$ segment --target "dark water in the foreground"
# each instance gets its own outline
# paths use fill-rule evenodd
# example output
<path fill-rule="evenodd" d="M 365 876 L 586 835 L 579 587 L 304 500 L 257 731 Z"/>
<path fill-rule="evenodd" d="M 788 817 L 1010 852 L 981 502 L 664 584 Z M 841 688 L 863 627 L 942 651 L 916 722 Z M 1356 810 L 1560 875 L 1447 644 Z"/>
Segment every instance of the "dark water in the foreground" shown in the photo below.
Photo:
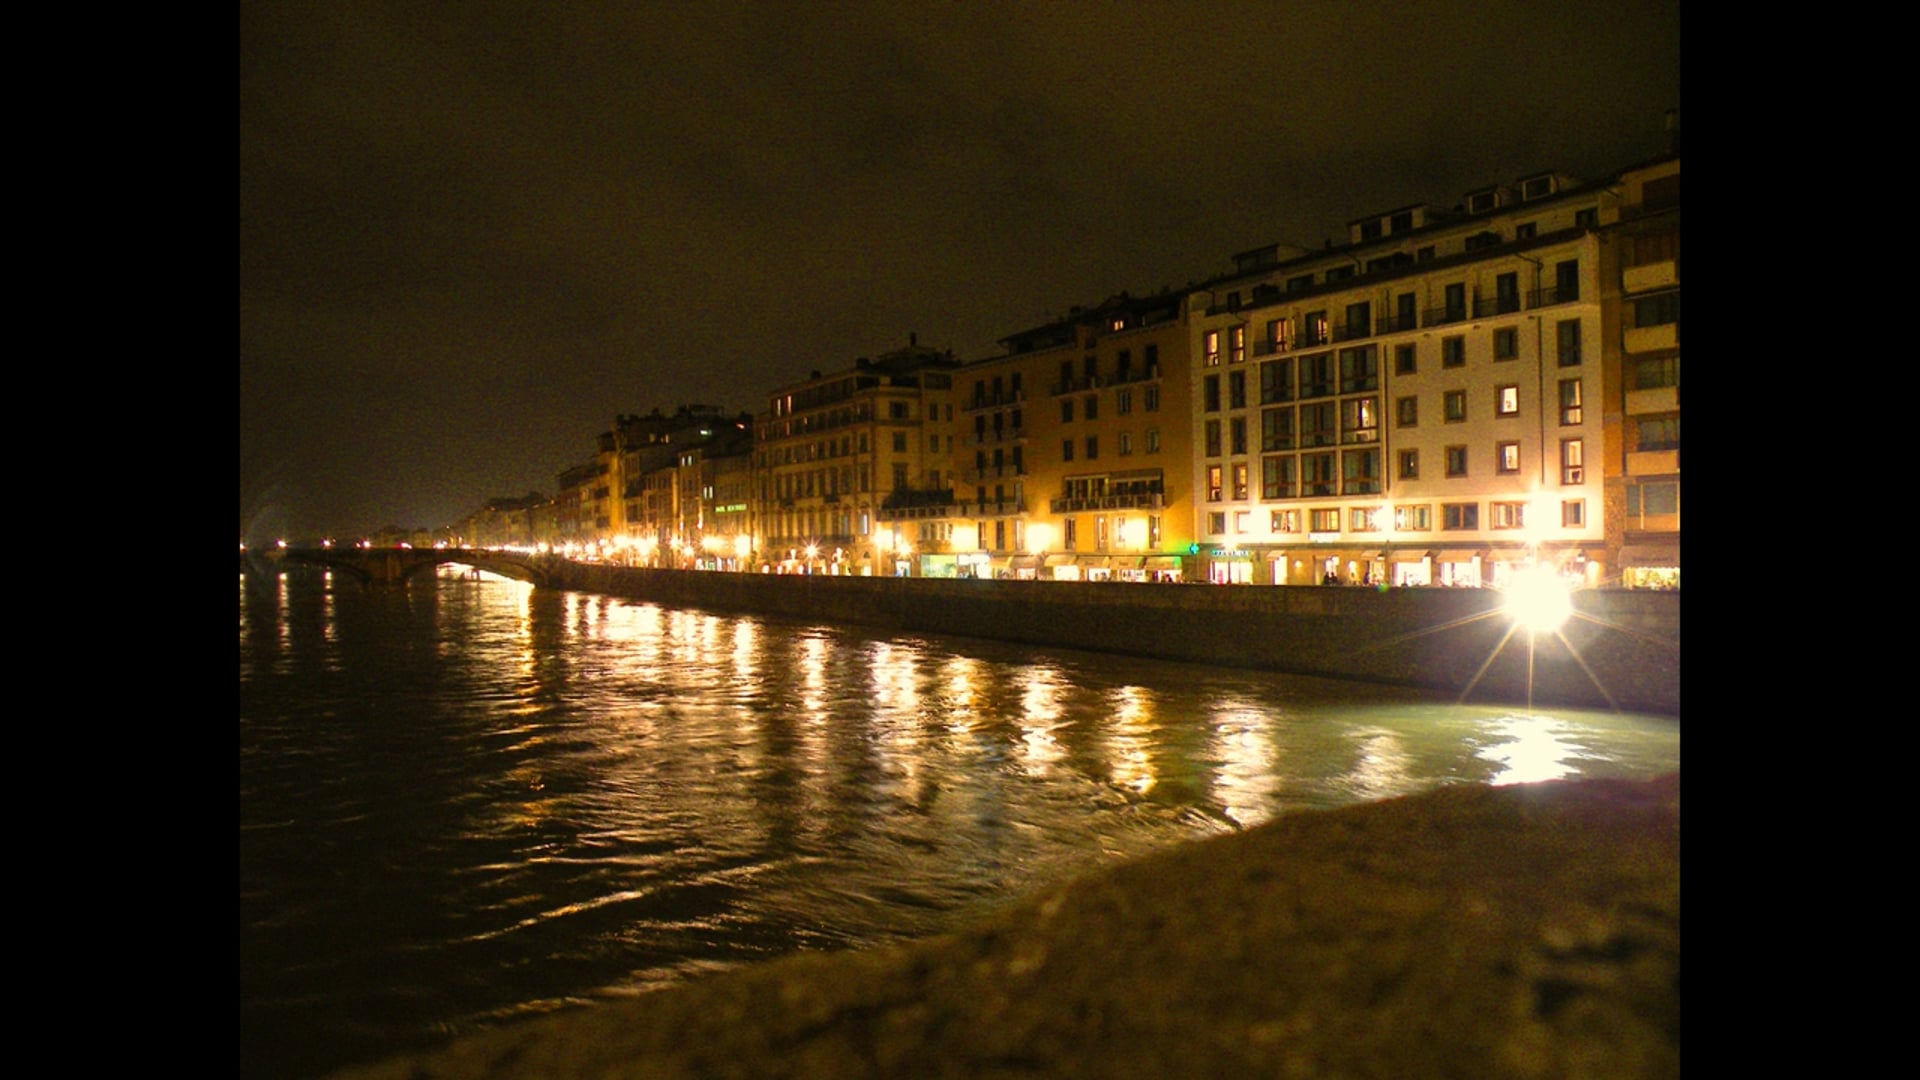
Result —
<path fill-rule="evenodd" d="M 277 581 L 242 582 L 240 629 L 241 1074 L 298 1079 L 554 1008 L 625 996 L 800 949 L 839 949 L 937 932 L 1050 881 L 1188 838 L 1244 827 L 1294 808 L 1337 806 L 1464 781 L 1519 782 L 1569 776 L 1648 777 L 1679 768 L 1677 721 L 1563 710 L 1534 715 L 1363 685 L 951 639 L 903 638 L 671 609 L 585 594 L 535 592 L 517 582 L 445 578 L 382 594 L 298 569 Z"/>

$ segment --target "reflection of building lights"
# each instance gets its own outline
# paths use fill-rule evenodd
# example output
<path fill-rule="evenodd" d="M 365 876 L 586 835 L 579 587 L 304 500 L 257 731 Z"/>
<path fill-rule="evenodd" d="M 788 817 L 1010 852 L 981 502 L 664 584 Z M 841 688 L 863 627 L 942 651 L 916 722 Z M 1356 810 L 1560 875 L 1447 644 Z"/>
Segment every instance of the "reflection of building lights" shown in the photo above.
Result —
<path fill-rule="evenodd" d="M 1038 554 L 1048 550 L 1052 545 L 1054 537 L 1054 531 L 1052 525 L 1045 523 L 1036 523 L 1027 528 L 1028 549 L 1031 553 Z"/>
<path fill-rule="evenodd" d="M 1517 571 L 1510 577 L 1506 590 L 1506 609 L 1516 622 L 1533 632 L 1550 632 L 1558 629 L 1572 615 L 1571 588 L 1550 566 L 1536 565 Z"/>

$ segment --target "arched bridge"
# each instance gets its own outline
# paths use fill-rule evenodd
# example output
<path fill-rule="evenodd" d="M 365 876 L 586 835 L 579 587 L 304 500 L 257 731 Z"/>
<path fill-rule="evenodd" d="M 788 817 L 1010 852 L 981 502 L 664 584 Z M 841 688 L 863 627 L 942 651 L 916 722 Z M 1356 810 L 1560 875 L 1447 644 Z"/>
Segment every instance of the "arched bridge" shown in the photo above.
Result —
<path fill-rule="evenodd" d="M 344 573 L 360 581 L 363 587 L 402 586 L 411 578 L 447 563 L 464 565 L 540 586 L 551 585 L 550 567 L 556 556 L 501 550 L 456 548 L 290 548 L 269 553 L 264 558 L 314 564 Z"/>

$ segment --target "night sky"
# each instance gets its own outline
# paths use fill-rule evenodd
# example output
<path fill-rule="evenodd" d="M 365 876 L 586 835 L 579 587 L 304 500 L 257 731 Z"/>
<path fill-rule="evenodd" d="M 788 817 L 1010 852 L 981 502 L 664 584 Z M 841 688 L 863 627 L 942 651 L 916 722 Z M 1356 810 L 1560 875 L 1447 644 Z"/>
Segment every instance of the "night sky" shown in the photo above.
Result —
<path fill-rule="evenodd" d="M 1679 0 L 1588 2 L 1178 2 L 714 4 L 244 0 L 240 7 L 240 430 L 242 538 L 366 534 L 386 524 L 430 528 L 460 519 L 490 497 L 554 491 L 556 473 L 587 458 L 616 415 L 697 402 L 757 413 L 774 387 L 905 344 L 908 334 L 969 360 L 995 355 L 997 339 L 1123 290 L 1142 295 L 1231 269 L 1231 253 L 1275 241 L 1314 247 L 1360 215 L 1422 201 L 1452 207 L 1467 190 L 1551 169 L 1590 179 L 1661 152 L 1665 110 L 1679 107 Z"/>

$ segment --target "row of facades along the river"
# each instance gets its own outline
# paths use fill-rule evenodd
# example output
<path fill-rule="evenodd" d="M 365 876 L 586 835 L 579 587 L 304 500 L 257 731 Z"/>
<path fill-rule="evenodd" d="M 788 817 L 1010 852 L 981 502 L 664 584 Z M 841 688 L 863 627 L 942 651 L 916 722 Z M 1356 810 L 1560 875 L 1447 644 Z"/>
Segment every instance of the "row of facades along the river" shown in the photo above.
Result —
<path fill-rule="evenodd" d="M 584 461 L 557 467 L 557 494 L 496 499 L 450 527 L 374 537 L 371 543 L 540 548 L 623 565 L 866 576 L 1295 585 L 1502 586 L 1521 568 L 1552 564 L 1586 587 L 1677 589 L 1679 574 L 1679 158 L 1673 151 L 1590 182 L 1551 172 L 1465 194 L 1457 207 L 1411 206 L 1351 221 L 1346 242 L 1308 251 L 1270 244 L 1234 255 L 1232 271 L 1148 296 L 1120 294 L 1002 338 L 1003 354 L 970 361 L 919 343 L 780 383 L 753 412 L 698 405 L 617 418 Z"/>

